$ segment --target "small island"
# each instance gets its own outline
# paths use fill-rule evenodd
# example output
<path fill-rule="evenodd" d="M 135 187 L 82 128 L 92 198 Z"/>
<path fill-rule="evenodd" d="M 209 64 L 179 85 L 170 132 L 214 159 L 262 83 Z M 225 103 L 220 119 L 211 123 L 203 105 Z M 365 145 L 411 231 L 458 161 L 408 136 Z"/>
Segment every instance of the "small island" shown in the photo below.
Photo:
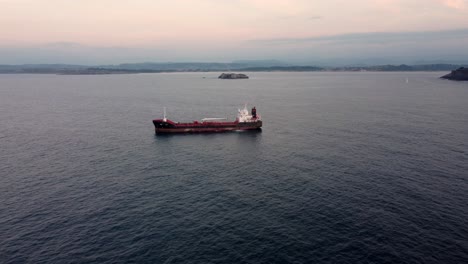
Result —
<path fill-rule="evenodd" d="M 439 78 L 460 81 L 468 81 L 468 68 L 461 67 L 460 69 L 454 70 L 450 73 Z"/>
<path fill-rule="evenodd" d="M 244 74 L 228 73 L 223 73 L 217 78 L 222 79 L 246 79 L 250 78 L 248 76 Z"/>

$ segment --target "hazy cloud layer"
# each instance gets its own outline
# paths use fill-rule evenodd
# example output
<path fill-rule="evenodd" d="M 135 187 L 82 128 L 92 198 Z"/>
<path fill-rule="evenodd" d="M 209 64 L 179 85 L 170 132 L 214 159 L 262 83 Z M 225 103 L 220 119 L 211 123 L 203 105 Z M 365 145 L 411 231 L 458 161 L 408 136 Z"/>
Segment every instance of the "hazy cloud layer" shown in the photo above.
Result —
<path fill-rule="evenodd" d="M 314 37 L 300 38 L 286 38 L 262 39 L 250 40 L 254 43 L 269 44 L 275 44 L 305 42 L 318 42 L 341 43 L 361 43 L 365 44 L 376 43 L 386 44 L 400 42 L 411 42 L 434 41 L 438 41 L 442 40 L 447 41 L 452 41 L 457 40 L 462 41 L 468 37 L 468 28 L 460 29 L 438 31 L 428 31 L 406 32 L 378 32 L 356 33 Z"/>

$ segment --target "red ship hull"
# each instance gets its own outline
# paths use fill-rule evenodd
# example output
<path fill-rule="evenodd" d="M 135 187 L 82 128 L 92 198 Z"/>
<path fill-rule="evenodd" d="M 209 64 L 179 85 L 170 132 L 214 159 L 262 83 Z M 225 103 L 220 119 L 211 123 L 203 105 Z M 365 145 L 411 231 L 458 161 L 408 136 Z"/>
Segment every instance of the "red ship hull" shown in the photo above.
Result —
<path fill-rule="evenodd" d="M 153 123 L 155 127 L 155 133 L 202 133 L 225 132 L 232 131 L 255 130 L 260 130 L 262 125 L 262 121 L 258 120 L 254 122 L 240 122 L 236 121 L 232 122 L 204 122 L 182 123 L 177 123 L 167 119 L 166 120 L 160 119 L 154 119 Z"/>

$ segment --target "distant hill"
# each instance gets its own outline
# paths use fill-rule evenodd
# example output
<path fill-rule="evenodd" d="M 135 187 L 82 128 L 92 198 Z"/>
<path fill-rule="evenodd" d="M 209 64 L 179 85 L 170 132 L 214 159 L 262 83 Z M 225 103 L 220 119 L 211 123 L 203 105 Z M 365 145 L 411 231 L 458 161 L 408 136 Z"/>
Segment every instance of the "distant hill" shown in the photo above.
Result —
<path fill-rule="evenodd" d="M 396 71 L 449 71 L 463 67 L 467 67 L 467 65 L 439 64 L 415 65 L 391 65 L 357 66 L 327 67 L 288 65 L 278 61 L 239 61 L 228 63 L 218 63 L 180 62 L 154 63 L 150 62 L 142 63 L 127 63 L 116 65 L 87 66 L 83 65 L 53 64 L 35 64 L 13 65 L 0 65 L 0 73 L 26 73 L 59 74 L 115 74 L 138 73 L 177 72 L 205 72 L 222 71 L 226 72 L 235 71 L 289 71 L 294 72 L 317 71 L 377 71 L 381 72 Z"/>
<path fill-rule="evenodd" d="M 454 68 L 458 67 L 458 65 L 445 64 L 441 64 L 419 65 L 413 65 L 409 66 L 404 64 L 402 65 L 396 66 L 392 65 L 376 66 L 372 66 L 368 67 L 369 70 L 382 71 L 443 71 L 450 70 Z"/>
<path fill-rule="evenodd" d="M 245 67 L 249 66 L 245 64 L 233 63 L 199 63 L 195 62 L 179 63 L 174 63 L 170 62 L 166 63 L 128 63 L 116 65 L 110 65 L 96 66 L 99 68 L 113 69 L 138 70 L 168 71 L 202 71 L 225 70 L 229 70 L 233 68 Z"/>
<path fill-rule="evenodd" d="M 289 66 L 290 64 L 277 60 L 237 60 L 232 62 L 232 63 L 237 64 L 248 65 L 252 67 L 262 67 L 281 66 Z"/>
<path fill-rule="evenodd" d="M 77 65 L 61 64 L 24 64 L 22 65 L 0 65 L 0 73 L 59 73 L 63 71 L 72 70 L 84 70 L 90 66 Z"/>

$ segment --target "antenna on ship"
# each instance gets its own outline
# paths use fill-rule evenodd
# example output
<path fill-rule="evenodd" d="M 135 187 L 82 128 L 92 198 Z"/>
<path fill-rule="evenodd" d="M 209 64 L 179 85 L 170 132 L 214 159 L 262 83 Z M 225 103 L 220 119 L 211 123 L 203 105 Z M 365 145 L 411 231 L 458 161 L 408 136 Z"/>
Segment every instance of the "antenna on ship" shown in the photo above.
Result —
<path fill-rule="evenodd" d="M 167 121 L 166 116 L 166 107 L 162 108 L 164 109 L 164 113 L 163 120 L 165 123 Z"/>

